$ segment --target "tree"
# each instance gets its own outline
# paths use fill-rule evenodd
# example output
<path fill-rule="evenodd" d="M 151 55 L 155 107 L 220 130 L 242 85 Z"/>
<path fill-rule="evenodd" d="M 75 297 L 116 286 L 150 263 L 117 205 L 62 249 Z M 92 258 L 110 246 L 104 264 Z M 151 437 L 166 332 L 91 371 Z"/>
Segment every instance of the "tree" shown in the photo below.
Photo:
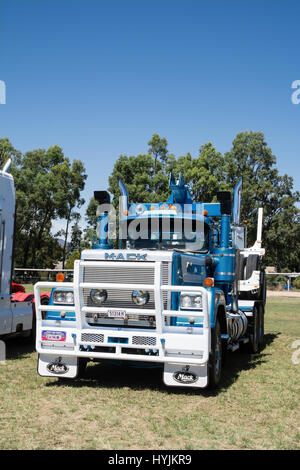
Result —
<path fill-rule="evenodd" d="M 85 229 L 84 230 L 84 238 L 82 243 L 82 247 L 85 248 L 90 248 L 95 238 L 96 234 L 96 230 L 98 218 L 96 213 L 97 211 L 98 204 L 96 200 L 92 196 L 88 205 L 86 212 L 85 218 L 87 225 Z"/>
<path fill-rule="evenodd" d="M 182 156 L 178 158 L 174 173 L 177 177 L 181 171 L 184 178 L 189 187 L 193 200 L 200 202 L 211 202 L 215 200 L 217 191 L 222 189 L 226 189 L 226 185 L 224 181 L 225 172 L 224 165 L 224 159 L 221 153 L 216 151 L 215 147 L 210 143 L 200 146 L 198 158 L 192 158 L 191 154 L 187 152 L 186 156 Z"/>
<path fill-rule="evenodd" d="M 69 251 L 71 254 L 76 251 L 80 251 L 81 249 L 82 237 L 82 233 L 83 233 L 79 225 L 77 220 L 76 222 L 71 228 L 71 239 L 69 245 Z"/>
<path fill-rule="evenodd" d="M 166 139 L 167 138 L 162 138 L 156 133 L 154 134 L 153 134 L 151 139 L 148 143 L 149 147 L 149 151 L 150 155 L 152 155 L 154 159 L 154 174 L 156 174 L 157 166 L 157 161 L 159 158 L 162 162 L 166 162 L 168 153 L 168 148 L 167 150 L 168 143 Z"/>
<path fill-rule="evenodd" d="M 286 175 L 280 176 L 276 167 L 276 158 L 272 151 L 267 145 L 261 132 L 250 132 L 246 131 L 238 134 L 234 140 L 232 149 L 225 154 L 225 166 L 226 182 L 231 189 L 241 176 L 243 180 L 242 205 L 242 215 L 248 222 L 248 244 L 252 244 L 256 239 L 257 209 L 262 206 L 264 210 L 263 244 L 267 251 L 264 261 L 267 265 L 275 265 L 279 269 L 287 268 L 294 269 L 297 265 L 300 270 L 299 252 L 300 244 L 300 213 L 296 205 L 300 198 L 299 192 L 293 190 L 293 179 Z"/>
<path fill-rule="evenodd" d="M 87 176 L 85 173 L 85 169 L 82 162 L 78 160 L 74 160 L 71 166 L 69 159 L 65 157 L 63 164 L 62 164 L 53 169 L 57 179 L 57 205 L 58 203 L 57 213 L 60 218 L 66 219 L 66 230 L 64 231 L 63 264 L 63 269 L 65 266 L 66 250 L 69 231 L 69 226 L 72 220 L 78 220 L 79 215 L 75 210 L 75 208 L 79 208 L 84 204 L 85 200 L 79 196 L 84 187 Z"/>
<path fill-rule="evenodd" d="M 67 260 L 66 265 L 66 269 L 72 269 L 74 268 L 74 264 L 75 260 L 81 259 L 80 258 L 80 250 L 75 250 L 70 256 Z"/>
<path fill-rule="evenodd" d="M 157 202 L 165 200 L 169 197 L 170 193 L 168 182 L 170 178 L 163 172 L 164 164 L 158 160 L 156 163 L 157 172 L 155 172 L 155 161 L 150 154 L 138 154 L 140 155 L 128 157 L 122 154 L 115 164 L 112 174 L 109 178 L 109 191 L 114 195 L 114 204 L 117 210 L 120 193 L 118 185 L 121 177 L 128 189 L 130 202 L 138 201 L 142 203 L 153 202 Z"/>
<path fill-rule="evenodd" d="M 18 172 L 15 176 L 16 196 L 17 203 L 16 224 L 16 260 L 21 266 L 28 267 L 38 267 L 39 251 L 49 242 L 48 235 L 51 230 L 52 221 L 57 217 L 58 202 L 56 197 L 58 188 L 57 177 L 52 170 L 63 163 L 64 158 L 62 150 L 55 145 L 47 150 L 41 149 L 27 152 L 21 157 Z M 19 244 L 19 240 L 24 242 Z"/>
<path fill-rule="evenodd" d="M 0 138 L 0 169 L 1 171 L 4 165 L 8 160 L 10 158 L 12 159 L 13 167 L 14 169 L 19 162 L 21 157 L 21 152 L 15 149 L 10 142 L 8 138 Z"/>
<path fill-rule="evenodd" d="M 11 172 L 14 176 L 16 192 L 15 260 L 15 265 L 25 267 L 53 267 L 58 260 L 65 257 L 65 252 L 51 234 L 51 227 L 54 220 L 58 218 L 65 218 L 67 222 L 66 238 L 68 231 L 68 224 L 76 215 L 75 209 L 84 202 L 80 197 L 80 193 L 83 188 L 86 176 L 82 162 L 75 159 L 71 166 L 69 159 L 65 157 L 61 148 L 57 146 L 52 146 L 48 150 L 40 149 L 27 152 L 24 155 L 13 147 L 7 138 L 1 138 L 0 143 L 0 166 L 4 164 L 8 158 L 12 158 Z"/>

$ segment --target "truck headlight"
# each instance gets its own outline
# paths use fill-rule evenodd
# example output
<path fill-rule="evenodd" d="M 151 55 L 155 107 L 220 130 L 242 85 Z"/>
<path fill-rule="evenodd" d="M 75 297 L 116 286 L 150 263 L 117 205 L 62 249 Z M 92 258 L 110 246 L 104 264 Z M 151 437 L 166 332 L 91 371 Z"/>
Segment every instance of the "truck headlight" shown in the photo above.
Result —
<path fill-rule="evenodd" d="M 103 289 L 99 290 L 100 289 L 92 289 L 90 293 L 90 297 L 92 302 L 96 305 L 100 305 L 106 301 L 107 297 L 107 291 Z"/>
<path fill-rule="evenodd" d="M 63 290 L 55 290 L 53 293 L 53 297 L 52 299 L 54 304 L 62 304 L 67 305 L 65 304 L 74 305 L 74 295 L 73 291 Z"/>
<path fill-rule="evenodd" d="M 142 291 L 136 290 L 132 292 L 132 299 L 135 304 L 140 305 L 145 305 L 149 300 L 149 293 L 146 291 Z"/>
<path fill-rule="evenodd" d="M 183 309 L 202 309 L 202 295 L 196 294 L 197 295 L 181 294 L 180 297 L 180 307 Z"/>
<path fill-rule="evenodd" d="M 138 204 L 135 209 L 137 214 L 140 215 L 145 211 L 145 207 L 141 204 Z"/>

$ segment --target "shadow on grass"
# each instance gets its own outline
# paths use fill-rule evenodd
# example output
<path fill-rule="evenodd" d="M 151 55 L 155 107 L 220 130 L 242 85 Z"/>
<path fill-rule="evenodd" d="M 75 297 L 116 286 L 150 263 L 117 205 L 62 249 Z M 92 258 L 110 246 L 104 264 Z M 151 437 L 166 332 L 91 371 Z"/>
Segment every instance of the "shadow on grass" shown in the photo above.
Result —
<path fill-rule="evenodd" d="M 27 338 L 16 338 L 10 337 L 12 338 L 2 338 L 6 345 L 6 360 L 12 360 L 21 359 L 35 352 L 35 345 L 31 339 Z"/>
<path fill-rule="evenodd" d="M 121 360 L 119 366 L 108 363 L 89 363 L 83 378 L 71 380 L 61 378 L 55 382 L 47 382 L 46 387 L 64 387 L 69 386 L 73 388 L 79 388 L 83 387 L 94 388 L 128 388 L 132 390 L 151 390 L 169 394 L 183 394 L 208 396 L 216 396 L 229 388 L 238 378 L 242 371 L 254 369 L 267 361 L 268 355 L 263 350 L 258 354 L 254 355 L 237 352 L 228 354 L 225 368 L 224 368 L 222 381 L 219 388 L 213 391 L 205 389 L 170 388 L 165 386 L 162 380 L 163 368 L 140 368 L 130 366 Z M 264 348 L 276 340 L 280 333 L 265 334 L 264 344 Z"/>

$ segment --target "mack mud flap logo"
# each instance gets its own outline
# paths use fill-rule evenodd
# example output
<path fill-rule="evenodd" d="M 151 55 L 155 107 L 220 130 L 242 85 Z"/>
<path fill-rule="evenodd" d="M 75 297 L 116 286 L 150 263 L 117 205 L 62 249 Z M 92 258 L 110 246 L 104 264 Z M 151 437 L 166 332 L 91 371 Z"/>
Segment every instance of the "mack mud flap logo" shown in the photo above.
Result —
<path fill-rule="evenodd" d="M 60 357 L 59 357 L 53 362 L 48 364 L 47 366 L 47 370 L 52 373 L 58 375 L 62 375 L 68 372 L 69 371 L 69 367 L 65 364 L 62 362 L 62 358 Z"/>
<path fill-rule="evenodd" d="M 173 374 L 173 378 L 178 382 L 184 384 L 190 384 L 194 383 L 198 380 L 198 376 L 194 373 L 189 370 L 190 368 L 190 366 L 186 366 L 180 371 L 178 371 Z"/>

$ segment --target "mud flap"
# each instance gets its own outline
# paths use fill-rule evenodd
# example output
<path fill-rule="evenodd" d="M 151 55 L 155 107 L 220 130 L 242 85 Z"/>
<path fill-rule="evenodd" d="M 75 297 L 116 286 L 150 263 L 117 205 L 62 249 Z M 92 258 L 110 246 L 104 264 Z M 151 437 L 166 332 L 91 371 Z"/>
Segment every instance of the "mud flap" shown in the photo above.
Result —
<path fill-rule="evenodd" d="M 40 376 L 48 377 L 52 377 L 75 378 L 78 374 L 78 358 L 69 356 L 50 355 L 46 355 L 40 354 L 38 360 L 38 372 Z"/>
<path fill-rule="evenodd" d="M 179 364 L 165 363 L 164 368 L 164 372 L 163 377 L 164 383 L 168 386 L 174 386 L 187 387 L 202 388 L 206 387 L 208 383 L 207 364 L 203 365 L 188 365 Z"/>

